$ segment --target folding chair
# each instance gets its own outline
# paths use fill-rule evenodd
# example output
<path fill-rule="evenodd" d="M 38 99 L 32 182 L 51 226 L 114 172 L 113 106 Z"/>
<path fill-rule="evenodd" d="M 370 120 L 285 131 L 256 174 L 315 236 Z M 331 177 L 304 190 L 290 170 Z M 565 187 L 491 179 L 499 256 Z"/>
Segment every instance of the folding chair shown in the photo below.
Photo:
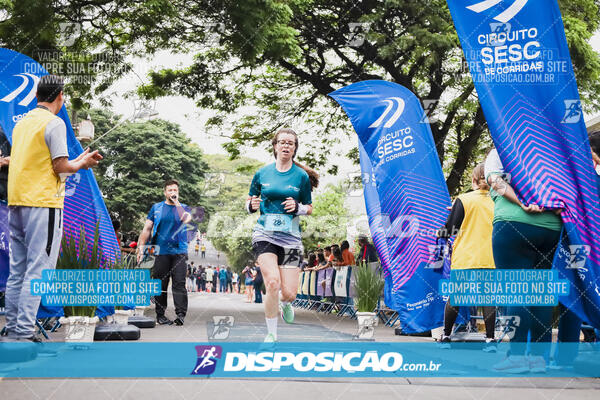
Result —
<path fill-rule="evenodd" d="M 36 317 L 36 326 L 38 329 L 38 334 L 42 334 L 46 339 L 50 339 L 46 331 L 55 332 L 61 325 L 59 321 L 60 317 L 64 316 L 64 312 L 63 307 L 57 307 L 45 306 L 40 303 Z M 49 329 L 47 329 L 49 323 L 53 324 Z M 54 318 L 55 320 L 53 323 L 51 322 Z"/>

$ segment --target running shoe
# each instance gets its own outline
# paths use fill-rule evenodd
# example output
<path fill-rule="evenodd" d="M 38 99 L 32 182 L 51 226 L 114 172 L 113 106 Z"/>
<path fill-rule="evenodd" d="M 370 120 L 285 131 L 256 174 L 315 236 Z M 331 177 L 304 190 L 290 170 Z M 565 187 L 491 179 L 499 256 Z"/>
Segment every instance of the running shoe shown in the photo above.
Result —
<path fill-rule="evenodd" d="M 530 372 L 535 373 L 545 373 L 546 371 L 546 363 L 545 359 L 541 356 L 529 356 L 528 360 L 529 362 L 529 366 Z"/>
<path fill-rule="evenodd" d="M 293 306 L 292 308 L 291 303 L 287 303 L 284 307 L 280 303 L 281 316 L 284 321 L 289 324 L 293 323 L 295 314 L 294 313 Z"/>
<path fill-rule="evenodd" d="M 496 353 L 497 351 L 497 344 L 495 340 L 493 339 L 486 338 L 485 345 L 484 343 L 483 351 L 489 353 Z"/>
<path fill-rule="evenodd" d="M 159 315 L 161 316 L 157 316 L 157 323 L 160 325 L 172 325 L 173 323 L 173 321 L 172 321 L 165 316 L 163 315 Z"/>
<path fill-rule="evenodd" d="M 443 349 L 450 349 L 451 347 L 451 340 L 449 336 L 443 335 L 439 342 L 438 343 L 438 348 Z"/>
<path fill-rule="evenodd" d="M 276 336 L 271 333 L 268 333 L 264 340 L 264 343 L 273 343 L 277 342 L 277 340 Z"/>
<path fill-rule="evenodd" d="M 510 356 L 498 363 L 493 366 L 493 369 L 498 372 L 502 372 L 506 373 L 515 374 L 525 373 L 530 371 L 530 367 L 529 360 L 524 356 Z"/>

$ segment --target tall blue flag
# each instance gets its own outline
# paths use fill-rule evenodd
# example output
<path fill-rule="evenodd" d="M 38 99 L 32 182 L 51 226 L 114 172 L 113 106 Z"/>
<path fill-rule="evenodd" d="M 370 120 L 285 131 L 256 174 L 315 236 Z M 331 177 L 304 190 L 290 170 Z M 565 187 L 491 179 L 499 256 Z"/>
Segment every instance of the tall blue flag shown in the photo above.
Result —
<path fill-rule="evenodd" d="M 402 330 L 408 333 L 422 332 L 443 325 L 443 302 L 438 293 L 438 281 L 441 276 L 441 264 L 432 259 L 436 252 L 436 230 L 444 224 L 451 203 L 441 166 L 428 122 L 419 101 L 409 90 L 395 83 L 374 80 L 355 83 L 330 94 L 342 107 L 350 119 L 359 138 L 360 161 L 362 170 L 364 193 L 371 232 L 386 278 L 385 303 L 399 312 Z"/>
<path fill-rule="evenodd" d="M 95 178 L 91 170 L 81 170 L 66 180 L 64 208 L 64 229 L 63 234 L 69 235 L 78 240 L 80 229 L 84 227 L 88 241 L 92 241 L 97 221 L 100 229 L 99 246 L 103 252 L 102 262 L 105 266 L 121 254 L 112 224 Z M 48 73 L 39 63 L 28 57 L 12 50 L 0 48 L 0 125 L 8 139 L 12 142 L 12 132 L 15 125 L 25 114 L 36 106 L 37 102 L 35 95 L 39 78 Z M 64 120 L 67 128 L 67 143 L 70 160 L 75 158 L 84 151 L 75 136 L 65 105 L 57 115 Z M 108 309 L 101 308 L 100 315 L 112 312 Z M 1 221 L 2 226 L 8 221 Z"/>
<path fill-rule="evenodd" d="M 558 300 L 586 321 L 600 328 L 600 202 L 592 159 L 578 92 L 559 8 L 556 0 L 447 0 L 493 140 L 505 168 L 511 175 L 511 182 L 521 200 L 526 204 L 534 203 L 548 208 L 561 209 L 564 228 L 560 247 L 555 256 L 554 266 L 571 282 L 570 294 Z"/>

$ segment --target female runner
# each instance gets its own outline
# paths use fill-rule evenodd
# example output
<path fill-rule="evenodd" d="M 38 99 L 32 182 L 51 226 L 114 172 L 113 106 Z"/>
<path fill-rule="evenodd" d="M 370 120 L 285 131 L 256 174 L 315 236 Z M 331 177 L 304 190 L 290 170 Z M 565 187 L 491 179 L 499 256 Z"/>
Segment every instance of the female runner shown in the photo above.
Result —
<path fill-rule="evenodd" d="M 295 298 L 298 286 L 301 259 L 303 252 L 299 222 L 299 215 L 310 215 L 313 210 L 311 192 L 313 187 L 317 187 L 319 178 L 317 173 L 293 160 L 298 148 L 298 137 L 292 129 L 284 128 L 277 132 L 272 141 L 275 162 L 262 168 L 254 175 L 246 204 L 247 212 L 252 213 L 260 210 L 260 216 L 253 230 L 252 241 L 254 254 L 261 269 L 266 287 L 265 312 L 267 331 L 265 342 L 277 342 L 278 307 L 285 322 L 292 323 L 294 319 L 294 313 L 291 303 Z"/>

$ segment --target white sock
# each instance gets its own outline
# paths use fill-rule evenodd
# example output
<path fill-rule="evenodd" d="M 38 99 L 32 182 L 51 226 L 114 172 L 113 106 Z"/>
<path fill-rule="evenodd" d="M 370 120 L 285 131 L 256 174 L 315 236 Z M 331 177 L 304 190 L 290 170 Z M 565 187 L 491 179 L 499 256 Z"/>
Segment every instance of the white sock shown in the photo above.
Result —
<path fill-rule="evenodd" d="M 273 335 L 276 339 L 277 335 L 277 324 L 278 318 L 276 317 L 274 318 L 265 318 L 266 320 L 267 327 L 268 333 Z"/>
<path fill-rule="evenodd" d="M 290 302 L 280 301 L 282 308 L 286 307 L 289 303 Z"/>

